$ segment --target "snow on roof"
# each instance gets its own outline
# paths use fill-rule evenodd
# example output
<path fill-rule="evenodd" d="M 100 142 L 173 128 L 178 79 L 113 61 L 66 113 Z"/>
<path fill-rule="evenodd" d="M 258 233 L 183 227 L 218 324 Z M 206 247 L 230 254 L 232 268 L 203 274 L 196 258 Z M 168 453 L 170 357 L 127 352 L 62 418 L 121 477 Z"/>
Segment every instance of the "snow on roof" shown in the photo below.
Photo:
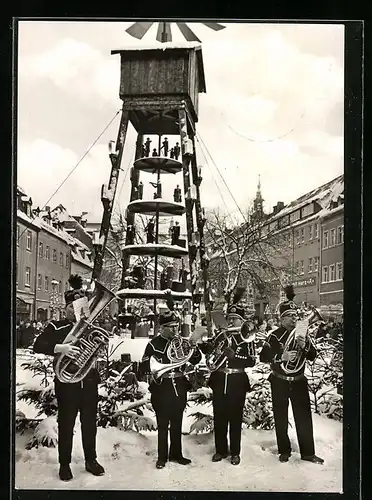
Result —
<path fill-rule="evenodd" d="M 180 49 L 201 48 L 201 44 L 198 42 L 178 42 L 177 44 L 170 42 L 166 42 L 162 43 L 160 42 L 156 42 L 152 44 L 142 45 L 137 45 L 129 46 L 125 48 L 121 49 L 115 49 L 111 51 L 111 54 L 116 54 L 121 52 L 136 51 L 157 50 Z"/>
<path fill-rule="evenodd" d="M 35 219 L 33 219 L 28 216 L 23 212 L 19 209 L 17 209 L 17 217 L 25 222 L 34 226 L 38 228 L 40 228 L 40 225 L 39 220 Z"/>
<path fill-rule="evenodd" d="M 68 244 L 71 245 L 75 245 L 74 240 L 67 232 L 63 230 L 59 230 L 48 224 L 44 221 L 40 219 L 40 227 L 47 232 L 48 232 L 52 234 L 58 238 L 64 241 Z"/>
<path fill-rule="evenodd" d="M 73 248 L 71 251 L 71 256 L 73 260 L 90 268 L 93 268 L 93 264 L 89 258 L 87 256 L 83 257 L 79 251 L 75 251 Z"/>
<path fill-rule="evenodd" d="M 311 191 L 291 202 L 276 214 L 268 217 L 267 222 L 269 223 L 297 210 L 312 202 L 317 201 L 323 209 L 328 208 L 332 199 L 336 196 L 336 199 L 343 192 L 344 186 L 344 176 L 342 175 Z"/>

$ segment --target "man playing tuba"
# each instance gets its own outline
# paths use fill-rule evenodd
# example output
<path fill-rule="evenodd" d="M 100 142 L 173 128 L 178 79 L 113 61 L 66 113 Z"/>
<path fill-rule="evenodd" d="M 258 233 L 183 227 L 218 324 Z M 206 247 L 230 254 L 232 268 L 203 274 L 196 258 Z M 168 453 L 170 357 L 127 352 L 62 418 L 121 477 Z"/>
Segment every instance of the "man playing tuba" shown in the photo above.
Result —
<path fill-rule="evenodd" d="M 189 465 L 192 461 L 182 455 L 181 435 L 183 415 L 186 406 L 187 396 L 187 391 L 191 389 L 191 385 L 184 374 L 186 362 L 196 365 L 201 360 L 201 352 L 194 346 L 190 352 L 190 343 L 179 335 L 180 325 L 179 318 L 173 310 L 173 305 L 170 295 L 167 300 L 170 311 L 159 315 L 160 334 L 150 341 L 146 347 L 139 369 L 139 374 L 152 373 L 153 379 L 149 387 L 151 394 L 151 402 L 156 415 L 158 431 L 158 457 L 155 468 L 162 469 L 168 460 L 183 465 Z M 159 367 L 159 374 L 152 370 L 152 359 L 155 359 Z M 168 428 L 170 424 L 170 446 L 168 450 Z M 179 361 L 173 358 L 179 356 Z M 182 358 L 187 359 L 183 364 Z"/>
<path fill-rule="evenodd" d="M 94 475 L 99 476 L 104 474 L 104 468 L 96 461 L 96 421 L 98 398 L 98 384 L 100 380 L 99 374 L 96 368 L 92 368 L 82 382 L 72 383 L 62 383 L 55 377 L 55 391 L 58 407 L 58 453 L 60 466 L 59 475 L 61 480 L 67 481 L 73 478 L 70 466 L 72 450 L 73 432 L 77 414 L 80 410 L 82 438 L 86 470 Z M 76 322 L 73 305 L 74 301 L 86 295 L 82 287 L 83 282 L 81 277 L 77 275 L 70 275 L 69 282 L 73 289 L 65 293 L 66 309 L 65 307 L 66 319 L 58 321 L 50 321 L 46 328 L 37 338 L 33 348 L 35 353 L 57 356 L 63 354 L 72 359 L 79 353 L 79 348 L 63 342 Z"/>
<path fill-rule="evenodd" d="M 280 462 L 287 462 L 291 454 L 291 445 L 288 435 L 288 402 L 291 400 L 297 435 L 302 460 L 314 463 L 321 464 L 325 461 L 315 455 L 311 409 L 307 381 L 304 372 L 306 360 L 313 361 L 316 356 L 316 350 L 308 335 L 304 338 L 295 338 L 295 329 L 297 318 L 297 307 L 293 300 L 295 295 L 292 284 L 284 288 L 288 300 L 279 305 L 279 310 L 281 326 L 270 333 L 260 353 L 260 361 L 270 363 L 272 371 L 269 377 L 271 385 L 273 410 L 275 423 L 275 428 Z"/>

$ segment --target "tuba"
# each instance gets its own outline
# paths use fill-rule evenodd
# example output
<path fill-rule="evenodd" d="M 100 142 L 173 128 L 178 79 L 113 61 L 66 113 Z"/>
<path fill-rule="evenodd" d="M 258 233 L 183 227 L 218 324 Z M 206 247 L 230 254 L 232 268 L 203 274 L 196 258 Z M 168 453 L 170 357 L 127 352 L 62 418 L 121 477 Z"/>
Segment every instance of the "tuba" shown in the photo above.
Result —
<path fill-rule="evenodd" d="M 153 357 L 150 358 L 150 371 L 153 377 L 157 379 L 169 371 L 182 366 L 187 363 L 193 354 L 195 349 L 191 342 L 186 338 L 182 336 L 178 334 L 170 340 L 167 350 L 167 356 L 172 363 L 162 363 L 158 361 Z"/>
<path fill-rule="evenodd" d="M 302 369 L 305 364 L 306 360 L 305 356 L 303 356 L 303 350 L 296 340 L 297 334 L 296 326 L 290 333 L 286 342 L 283 348 L 283 353 L 289 351 L 296 351 L 296 356 L 292 361 L 288 360 L 281 363 L 281 367 L 284 372 L 289 375 L 294 373 Z M 307 325 L 306 338 L 309 338 L 309 328 L 316 323 L 320 321 L 324 321 L 320 314 L 315 307 L 312 307 L 309 313 L 306 314 L 304 320 L 307 321 Z"/>
<path fill-rule="evenodd" d="M 95 319 L 110 302 L 116 298 L 115 294 L 107 289 L 100 283 L 95 281 L 95 292 L 89 303 L 89 314 L 88 318 L 82 317 L 74 326 L 70 332 L 65 338 L 64 343 L 70 343 L 74 346 L 80 348 L 80 354 L 73 359 L 63 354 L 59 354 L 56 358 L 55 371 L 56 376 L 62 383 L 74 383 L 82 381 L 93 366 L 102 349 L 108 345 L 109 339 L 109 334 L 103 329 L 92 324 Z"/>

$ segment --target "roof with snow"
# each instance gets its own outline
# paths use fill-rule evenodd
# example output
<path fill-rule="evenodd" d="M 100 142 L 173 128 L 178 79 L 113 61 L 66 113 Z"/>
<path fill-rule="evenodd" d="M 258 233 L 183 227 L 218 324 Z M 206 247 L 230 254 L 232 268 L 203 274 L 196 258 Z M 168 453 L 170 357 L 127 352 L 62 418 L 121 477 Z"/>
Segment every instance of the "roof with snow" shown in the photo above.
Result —
<path fill-rule="evenodd" d="M 19 209 L 17 209 L 17 218 L 28 224 L 40 229 L 40 221 L 33 219 L 28 216 L 23 212 Z"/>

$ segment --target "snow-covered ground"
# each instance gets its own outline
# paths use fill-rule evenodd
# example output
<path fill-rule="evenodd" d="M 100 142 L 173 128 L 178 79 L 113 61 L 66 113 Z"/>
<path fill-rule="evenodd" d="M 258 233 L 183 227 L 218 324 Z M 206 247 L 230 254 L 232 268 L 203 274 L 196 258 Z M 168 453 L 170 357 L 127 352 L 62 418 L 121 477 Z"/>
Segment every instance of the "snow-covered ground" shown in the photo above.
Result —
<path fill-rule="evenodd" d="M 342 492 L 342 423 L 314 415 L 314 430 L 317 454 L 325 459 L 324 465 L 317 465 L 301 461 L 299 456 L 292 415 L 290 433 L 293 445 L 293 453 L 289 463 L 279 463 L 276 448 L 275 431 L 243 429 L 242 440 L 241 464 L 233 467 L 227 459 L 217 463 L 211 463 L 211 457 L 214 452 L 213 434 L 183 435 L 183 454 L 192 460 L 192 464 L 186 467 L 169 462 L 163 470 L 155 469 L 157 438 L 156 431 L 143 434 L 122 431 L 116 428 L 98 428 L 97 443 L 98 458 L 107 471 L 103 477 L 95 477 L 85 471 L 80 436 L 80 424 L 77 418 L 75 433 L 72 467 L 74 479 L 66 484 L 58 479 L 57 449 L 53 448 L 25 449 L 25 444 L 29 435 L 17 435 L 15 455 L 16 459 L 16 474 L 15 487 L 21 489 L 48 489 L 135 490 L 222 491 L 271 491 L 302 492 Z M 187 433 L 193 420 L 189 414 L 199 410 L 206 413 L 211 411 L 209 407 L 190 406 L 186 411 L 182 430 Z M 28 416 L 34 416 L 33 408 L 23 403 L 17 403 L 17 407 Z M 21 369 L 17 362 L 17 381 L 26 381 L 30 375 Z"/>

